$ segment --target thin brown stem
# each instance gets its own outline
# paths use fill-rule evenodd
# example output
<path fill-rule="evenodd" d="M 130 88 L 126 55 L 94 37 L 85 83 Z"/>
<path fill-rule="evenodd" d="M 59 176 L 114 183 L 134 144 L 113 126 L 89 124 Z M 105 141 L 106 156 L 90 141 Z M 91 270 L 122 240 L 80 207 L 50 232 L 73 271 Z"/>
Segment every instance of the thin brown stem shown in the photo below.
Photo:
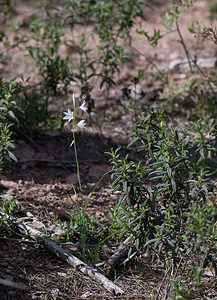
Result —
<path fill-rule="evenodd" d="M 192 61 L 191 57 L 186 45 L 179 26 L 178 20 L 176 20 L 176 27 L 178 34 L 180 38 L 180 43 L 182 44 L 185 54 L 187 58 L 190 70 L 193 75 Z"/>

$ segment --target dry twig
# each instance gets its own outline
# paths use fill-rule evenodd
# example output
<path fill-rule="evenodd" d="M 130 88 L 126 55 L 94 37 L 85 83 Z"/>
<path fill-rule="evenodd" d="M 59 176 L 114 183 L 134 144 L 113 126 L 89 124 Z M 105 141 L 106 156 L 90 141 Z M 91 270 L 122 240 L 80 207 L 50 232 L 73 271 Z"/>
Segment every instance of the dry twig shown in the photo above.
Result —
<path fill-rule="evenodd" d="M 26 284 L 20 283 L 16 283 L 16 282 L 4 279 L 1 279 L 0 277 L 0 285 L 2 285 L 17 289 L 25 290 L 29 290 L 28 286 L 24 285 Z"/>
<path fill-rule="evenodd" d="M 41 243 L 52 252 L 64 261 L 65 261 L 74 267 L 78 270 L 87 275 L 96 281 L 101 284 L 108 290 L 116 295 L 125 293 L 124 292 L 124 291 L 116 285 L 110 280 L 100 273 L 95 269 L 89 266 L 76 257 L 71 254 L 67 251 L 65 250 L 54 242 L 49 239 L 39 231 L 35 229 L 34 229 L 29 226 L 17 221 L 13 221 L 13 224 L 16 225 L 19 230 L 20 231 L 26 235 L 30 236 L 32 238 L 37 240 Z M 5 215 L 7 215 L 1 212 L 0 213 L 0 214 Z"/>
<path fill-rule="evenodd" d="M 107 262 L 104 267 L 105 268 L 107 273 L 110 273 L 112 269 L 113 270 L 120 265 L 121 261 L 126 254 L 128 253 L 132 240 L 132 236 L 130 236 L 119 246 L 117 250 L 110 258 Z"/>

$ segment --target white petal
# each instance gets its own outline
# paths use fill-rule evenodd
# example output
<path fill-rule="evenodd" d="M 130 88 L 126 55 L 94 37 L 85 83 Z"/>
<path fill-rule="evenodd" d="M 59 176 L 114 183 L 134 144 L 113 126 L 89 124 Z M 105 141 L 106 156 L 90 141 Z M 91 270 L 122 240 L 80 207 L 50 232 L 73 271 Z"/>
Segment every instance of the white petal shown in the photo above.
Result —
<path fill-rule="evenodd" d="M 80 105 L 80 109 L 84 111 L 85 112 L 87 112 L 88 108 L 87 108 L 85 100 L 84 100 L 81 106 Z"/>
<path fill-rule="evenodd" d="M 81 120 L 77 125 L 79 128 L 83 129 L 86 125 L 85 120 Z"/>
<path fill-rule="evenodd" d="M 69 123 L 72 119 L 73 121 L 74 114 L 69 108 L 67 112 L 64 112 L 65 116 L 64 115 L 63 120 L 68 120 Z"/>

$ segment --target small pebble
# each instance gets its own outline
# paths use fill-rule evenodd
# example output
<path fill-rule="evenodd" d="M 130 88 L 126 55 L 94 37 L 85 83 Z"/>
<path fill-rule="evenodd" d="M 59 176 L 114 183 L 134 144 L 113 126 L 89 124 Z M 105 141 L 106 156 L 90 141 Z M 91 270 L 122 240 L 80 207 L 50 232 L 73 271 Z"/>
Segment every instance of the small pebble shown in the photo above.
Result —
<path fill-rule="evenodd" d="M 44 192 L 40 191 L 39 193 L 38 191 L 38 196 L 45 196 L 46 194 L 46 192 Z"/>

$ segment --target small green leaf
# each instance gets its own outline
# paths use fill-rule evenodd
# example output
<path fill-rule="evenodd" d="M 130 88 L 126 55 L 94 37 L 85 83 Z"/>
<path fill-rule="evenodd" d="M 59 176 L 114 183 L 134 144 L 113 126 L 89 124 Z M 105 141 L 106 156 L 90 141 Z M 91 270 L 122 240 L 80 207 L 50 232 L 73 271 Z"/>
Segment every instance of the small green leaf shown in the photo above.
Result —
<path fill-rule="evenodd" d="M 14 154 L 10 151 L 8 151 L 8 155 L 13 161 L 17 162 L 17 159 Z"/>

